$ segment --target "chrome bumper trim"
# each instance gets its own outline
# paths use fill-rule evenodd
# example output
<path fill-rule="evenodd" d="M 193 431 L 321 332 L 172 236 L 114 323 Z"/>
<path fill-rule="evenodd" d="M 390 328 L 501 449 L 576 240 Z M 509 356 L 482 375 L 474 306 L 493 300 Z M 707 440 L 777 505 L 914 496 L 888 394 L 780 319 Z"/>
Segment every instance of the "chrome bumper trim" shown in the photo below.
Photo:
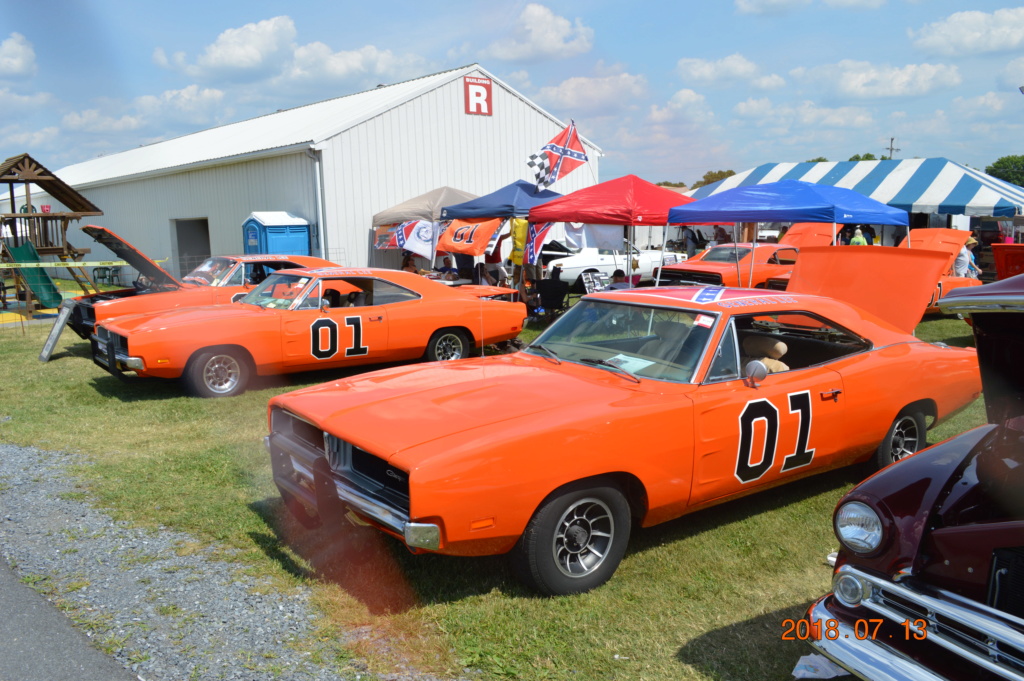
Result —
<path fill-rule="evenodd" d="M 944 677 L 937 675 L 902 653 L 879 641 L 859 640 L 854 628 L 839 620 L 828 609 L 826 601 L 831 598 L 831 593 L 812 604 L 807 616 L 811 622 L 823 622 L 834 619 L 838 621 L 837 638 L 833 640 L 824 637 L 820 640 L 811 639 L 807 641 L 813 648 L 853 674 L 868 681 L 945 681 Z"/>
<path fill-rule="evenodd" d="M 436 525 L 410 522 L 407 515 L 369 496 L 344 480 L 332 475 L 331 482 L 338 500 L 353 510 L 402 536 L 410 547 L 437 551 L 440 547 L 440 527 Z M 280 433 L 273 433 L 265 438 L 265 445 L 272 457 L 281 456 L 297 475 L 308 481 L 310 489 L 314 486 L 313 471 L 315 459 L 323 454 L 312 455 L 299 443 Z M 316 509 L 317 503 L 315 496 L 308 493 L 306 486 L 297 484 L 279 476 L 275 467 L 274 479 L 276 483 L 295 495 L 302 497 L 308 506 Z"/>

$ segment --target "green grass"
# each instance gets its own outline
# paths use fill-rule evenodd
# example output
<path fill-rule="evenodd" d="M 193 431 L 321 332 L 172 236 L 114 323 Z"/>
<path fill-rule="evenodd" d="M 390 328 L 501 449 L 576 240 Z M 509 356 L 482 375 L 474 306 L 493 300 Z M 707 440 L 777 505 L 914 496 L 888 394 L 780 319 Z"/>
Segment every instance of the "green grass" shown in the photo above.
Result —
<path fill-rule="evenodd" d="M 485 678 L 578 679 L 789 679 L 797 658 L 810 650 L 798 642 L 781 641 L 783 619 L 800 617 L 810 601 L 828 590 L 831 574 L 824 557 L 837 548 L 829 523 L 834 503 L 864 474 L 862 469 L 835 471 L 636 532 L 620 569 L 608 585 L 580 597 L 540 598 L 525 590 L 510 574 L 501 558 L 458 559 L 432 555 L 413 556 L 379 532 L 355 529 L 305 531 L 282 510 L 262 443 L 268 398 L 284 391 L 345 375 L 341 372 L 274 379 L 235 399 L 203 400 L 184 397 L 175 382 L 117 380 L 91 363 L 87 344 L 66 332 L 47 365 L 36 361 L 49 325 L 0 328 L 0 363 L 7 377 L 0 409 L 0 441 L 86 455 L 93 464 L 79 468 L 84 483 L 69 498 L 86 493 L 116 517 L 155 529 L 160 525 L 192 533 L 200 543 L 178 548 L 183 553 L 214 546 L 219 554 L 242 562 L 246 570 L 273 578 L 274 589 L 309 583 L 322 616 L 315 639 L 305 643 L 313 658 L 343 670 L 357 656 L 367 656 L 373 668 L 391 671 L 398 663 L 455 675 Z M 970 327 L 955 318 L 932 318 L 917 327 L 920 339 L 970 345 Z M 980 401 L 929 434 L 933 443 L 984 422 Z M 338 644 L 342 627 L 368 626 L 372 637 L 350 649 Z M 527 343 L 541 330 L 532 324 L 521 336 Z"/>

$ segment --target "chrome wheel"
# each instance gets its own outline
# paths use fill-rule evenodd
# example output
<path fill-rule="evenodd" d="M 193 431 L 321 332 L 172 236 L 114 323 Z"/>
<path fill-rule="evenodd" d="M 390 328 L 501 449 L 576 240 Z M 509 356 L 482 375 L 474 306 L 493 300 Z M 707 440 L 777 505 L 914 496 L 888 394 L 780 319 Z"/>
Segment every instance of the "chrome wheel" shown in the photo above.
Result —
<path fill-rule="evenodd" d="M 450 330 L 452 331 L 439 331 L 432 337 L 428 351 L 428 358 L 432 361 L 449 361 L 463 358 L 467 356 L 467 341 L 460 331 Z"/>
<path fill-rule="evenodd" d="M 926 439 L 927 426 L 924 415 L 918 411 L 907 408 L 896 417 L 879 446 L 876 455 L 876 464 L 879 469 L 887 466 L 916 453 L 927 446 Z"/>
<path fill-rule="evenodd" d="M 230 355 L 214 355 L 203 365 L 203 383 L 210 392 L 220 395 L 230 394 L 237 388 L 242 374 L 242 369 L 237 359 Z"/>
<path fill-rule="evenodd" d="M 589 497 L 580 500 L 569 507 L 562 515 L 558 522 L 552 545 L 552 550 L 555 563 L 561 573 L 569 577 L 581 577 L 590 574 L 599 568 L 607 556 L 614 539 L 615 523 L 610 508 L 601 500 Z"/>

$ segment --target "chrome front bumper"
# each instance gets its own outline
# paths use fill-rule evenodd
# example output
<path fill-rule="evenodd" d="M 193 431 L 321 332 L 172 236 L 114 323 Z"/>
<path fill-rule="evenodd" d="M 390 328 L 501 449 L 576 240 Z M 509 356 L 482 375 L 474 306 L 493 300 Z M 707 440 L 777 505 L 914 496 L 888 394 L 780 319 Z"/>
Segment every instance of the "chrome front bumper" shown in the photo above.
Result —
<path fill-rule="evenodd" d="M 811 605 L 807 617 L 810 622 L 820 626 L 819 640 L 807 640 L 810 645 L 856 675 L 873 680 L 907 681 L 975 677 L 985 674 L 1014 681 L 1024 681 L 1024 621 L 1014 616 L 911 578 L 895 581 L 864 571 L 850 565 L 843 565 L 833 578 L 856 578 L 864 595 L 857 606 L 845 606 L 831 593 Z M 880 619 L 890 626 L 906 627 L 904 622 L 922 620 L 927 623 L 924 638 L 907 643 L 900 636 L 868 638 L 863 631 L 856 631 L 856 624 L 865 620 L 874 621 Z M 839 625 L 826 636 L 826 622 Z M 860 619 L 851 621 L 851 612 L 857 612 Z M 913 647 L 914 657 L 903 650 Z"/>
<path fill-rule="evenodd" d="M 271 457 L 274 480 L 280 491 L 289 494 L 315 515 L 320 515 L 321 508 L 339 502 L 358 514 L 403 538 L 406 544 L 412 548 L 436 551 L 440 548 L 441 538 L 440 525 L 412 522 L 406 514 L 373 498 L 348 482 L 330 473 L 325 457 L 318 453 L 312 452 L 304 444 L 281 433 L 272 433 L 264 438 L 264 444 Z"/>

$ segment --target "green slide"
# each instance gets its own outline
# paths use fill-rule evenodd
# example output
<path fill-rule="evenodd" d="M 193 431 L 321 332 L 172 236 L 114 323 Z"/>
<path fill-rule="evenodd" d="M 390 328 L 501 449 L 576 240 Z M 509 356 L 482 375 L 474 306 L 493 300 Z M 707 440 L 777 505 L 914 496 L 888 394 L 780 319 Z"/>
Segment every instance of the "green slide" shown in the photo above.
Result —
<path fill-rule="evenodd" d="M 62 300 L 61 294 L 51 278 L 43 268 L 23 268 L 19 271 L 39 301 L 42 308 L 58 308 Z M 7 248 L 17 263 L 36 263 L 41 261 L 33 243 L 27 242 L 21 246 Z"/>

